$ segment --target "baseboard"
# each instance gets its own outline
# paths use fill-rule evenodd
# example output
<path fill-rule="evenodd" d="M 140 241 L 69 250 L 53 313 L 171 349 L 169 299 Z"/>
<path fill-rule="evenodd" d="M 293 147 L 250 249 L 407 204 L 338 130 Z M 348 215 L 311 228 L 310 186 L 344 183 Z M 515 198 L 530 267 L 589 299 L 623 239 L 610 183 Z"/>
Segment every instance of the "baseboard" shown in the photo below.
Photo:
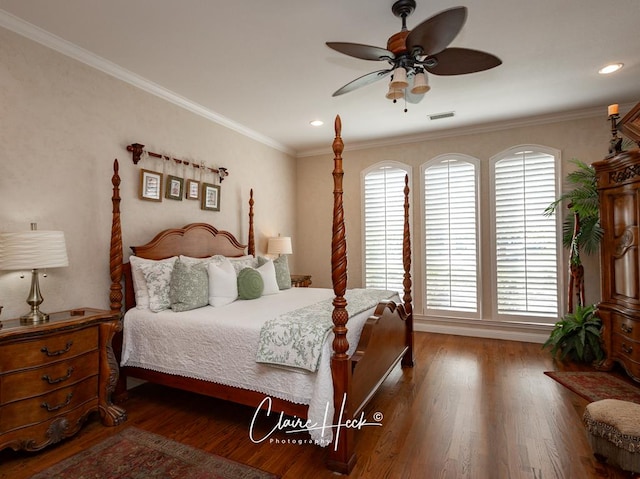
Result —
<path fill-rule="evenodd" d="M 543 344 L 547 340 L 554 325 L 541 324 L 478 320 L 446 318 L 433 318 L 414 314 L 414 330 L 417 331 L 496 339 L 510 340 Z"/>

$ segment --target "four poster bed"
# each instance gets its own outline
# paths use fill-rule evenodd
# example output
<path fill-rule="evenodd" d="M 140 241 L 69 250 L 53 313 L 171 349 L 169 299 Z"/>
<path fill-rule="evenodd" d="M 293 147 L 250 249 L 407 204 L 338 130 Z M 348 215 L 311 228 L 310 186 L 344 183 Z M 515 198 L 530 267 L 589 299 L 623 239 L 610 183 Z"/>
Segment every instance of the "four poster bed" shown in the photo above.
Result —
<path fill-rule="evenodd" d="M 408 180 L 405 181 L 404 237 L 403 250 L 404 275 L 402 300 L 389 294 L 357 311 L 351 311 L 352 303 L 358 303 L 351 290 L 347 291 L 347 264 L 342 189 L 342 143 L 340 118 L 336 117 L 334 142 L 334 196 L 332 250 L 332 290 L 315 288 L 290 288 L 249 301 L 238 300 L 218 307 L 208 306 L 186 312 L 165 311 L 151 312 L 135 304 L 139 292 L 134 289 L 137 274 L 132 262 L 123 263 L 120 211 L 118 164 L 114 162 L 113 189 L 113 213 L 110 268 L 112 282 L 110 298 L 112 310 L 121 311 L 123 300 L 126 313 L 123 322 L 123 331 L 113 343 L 122 365 L 116 394 L 126 394 L 126 376 L 133 377 L 254 407 L 268 408 L 315 423 L 318 412 L 329 411 L 328 425 L 342 424 L 363 414 L 364 407 L 398 362 L 407 367 L 413 366 L 413 333 L 411 296 Z M 253 224 L 253 189 L 249 202 L 249 236 L 247 245 L 240 243 L 231 233 L 200 223 L 162 231 L 146 245 L 132 247 L 133 257 L 156 264 L 177 257 L 185 261 L 212 261 L 245 263 L 256 255 Z M 277 315 L 297 314 L 305 304 L 328 309 L 329 327 L 323 343 L 318 346 L 324 352 L 316 359 L 317 367 L 302 371 L 276 362 L 277 366 L 256 361 L 255 348 L 261 349 L 266 320 Z M 341 427 L 336 435 L 331 432 L 319 440 L 310 433 L 315 442 L 329 446 L 327 467 L 342 473 L 349 473 L 355 464 L 354 443 L 354 428 Z M 227 375 L 225 368 L 240 371 L 241 380 Z M 207 263 L 210 285 L 216 268 Z M 214 328 L 210 335 L 198 328 Z M 169 330 L 168 343 L 160 337 Z M 121 283 L 124 276 L 124 297 Z"/>

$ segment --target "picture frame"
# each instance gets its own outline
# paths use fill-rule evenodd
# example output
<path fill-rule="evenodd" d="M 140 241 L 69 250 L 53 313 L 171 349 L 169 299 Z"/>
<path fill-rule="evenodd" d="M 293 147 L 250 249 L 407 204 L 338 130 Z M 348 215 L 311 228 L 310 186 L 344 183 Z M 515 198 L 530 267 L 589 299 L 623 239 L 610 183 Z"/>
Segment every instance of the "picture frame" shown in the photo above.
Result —
<path fill-rule="evenodd" d="M 216 211 L 220 211 L 220 186 L 208 183 L 202 183 L 201 207 L 203 210 Z"/>
<path fill-rule="evenodd" d="M 171 175 L 167 175 L 165 191 L 165 197 L 168 199 L 182 201 L 183 192 L 184 188 L 184 182 L 183 178 L 178 177 Z"/>
<path fill-rule="evenodd" d="M 186 199 L 194 200 L 198 200 L 200 197 L 200 181 L 194 180 L 189 178 L 186 183 L 185 194 Z"/>
<path fill-rule="evenodd" d="M 163 179 L 163 174 L 159 172 L 144 169 L 140 169 L 140 179 L 139 198 L 143 200 L 160 202 L 162 201 Z"/>

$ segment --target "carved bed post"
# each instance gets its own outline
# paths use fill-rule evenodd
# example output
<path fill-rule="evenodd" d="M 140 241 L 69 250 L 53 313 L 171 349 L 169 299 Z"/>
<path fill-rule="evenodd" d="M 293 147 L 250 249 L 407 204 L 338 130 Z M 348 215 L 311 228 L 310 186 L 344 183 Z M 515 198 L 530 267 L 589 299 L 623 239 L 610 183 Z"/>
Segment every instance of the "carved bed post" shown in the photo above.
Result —
<path fill-rule="evenodd" d="M 347 259 L 343 201 L 343 184 L 342 153 L 344 146 L 341 137 L 341 118 L 336 115 L 335 124 L 335 138 L 333 143 L 334 161 L 333 177 L 334 181 L 334 195 L 331 262 L 332 266 L 332 280 L 335 297 L 333 301 L 334 310 L 332 314 L 334 338 L 332 346 L 333 350 L 331 366 L 334 388 L 334 425 L 351 418 L 349 400 L 351 377 L 351 365 L 347 352 L 349 345 L 346 338 L 348 315 L 346 308 L 347 303 L 345 297 L 347 282 Z M 328 463 L 331 469 L 348 474 L 355 464 L 355 455 L 353 451 L 353 429 L 344 427 L 335 432 L 334 442 L 330 447 Z"/>
<path fill-rule="evenodd" d="M 253 208 L 254 204 L 253 193 L 253 189 L 250 190 L 249 209 L 249 221 L 248 244 L 248 254 L 255 256 L 256 251 L 255 250 L 254 225 L 254 213 Z"/>
<path fill-rule="evenodd" d="M 112 201 L 112 222 L 110 252 L 110 275 L 111 279 L 110 296 L 110 307 L 111 311 L 121 312 L 123 295 L 121 282 L 122 278 L 122 263 L 123 257 L 120 212 L 120 204 L 121 200 L 119 190 L 120 181 L 118 160 L 114 159 L 112 182 L 113 186 Z"/>
<path fill-rule="evenodd" d="M 405 310 L 407 314 L 406 337 L 406 342 L 408 349 L 402 359 L 401 366 L 410 367 L 414 366 L 413 350 L 413 326 L 412 303 L 412 295 L 411 290 L 412 286 L 411 273 L 411 237 L 410 232 L 409 195 L 410 191 L 409 184 L 409 177 L 407 173 L 405 176 L 404 201 L 404 223 L 403 246 L 403 263 L 404 273 L 403 284 L 404 294 L 403 299 Z"/>

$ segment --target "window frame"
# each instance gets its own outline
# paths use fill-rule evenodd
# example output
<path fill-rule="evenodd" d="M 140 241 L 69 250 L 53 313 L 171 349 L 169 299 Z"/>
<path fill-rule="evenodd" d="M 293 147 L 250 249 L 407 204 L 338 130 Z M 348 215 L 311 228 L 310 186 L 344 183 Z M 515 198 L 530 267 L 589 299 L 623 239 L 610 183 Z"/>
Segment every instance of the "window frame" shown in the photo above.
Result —
<path fill-rule="evenodd" d="M 420 237 L 422 252 L 421 258 L 422 262 L 420 266 L 423 280 L 422 281 L 423 312 L 425 316 L 430 316 L 444 318 L 471 319 L 481 319 L 483 314 L 483 290 L 481 278 L 482 274 L 482 228 L 480 211 L 481 183 L 481 160 L 469 155 L 458 153 L 445 153 L 432 158 L 421 165 L 420 170 L 420 176 L 421 180 L 420 189 L 421 215 L 420 220 Z M 476 290 L 477 312 L 458 311 L 446 309 L 429 308 L 427 304 L 427 279 L 426 262 L 427 258 L 426 247 L 426 223 L 425 219 L 426 207 L 425 175 L 428 168 L 443 161 L 452 159 L 470 163 L 474 166 L 475 196 L 476 247 Z"/>
<path fill-rule="evenodd" d="M 496 217 L 496 196 L 495 165 L 501 160 L 525 150 L 546 154 L 554 157 L 554 167 L 555 171 L 554 180 L 555 193 L 554 197 L 558 199 L 561 189 L 562 167 L 561 150 L 543 145 L 533 144 L 521 144 L 504 150 L 490 157 L 489 163 L 490 175 L 489 195 L 490 211 L 490 245 L 492 300 L 493 318 L 498 321 L 507 321 L 520 323 L 553 324 L 557 321 L 564 309 L 564 275 L 562 235 L 562 212 L 557 211 L 555 215 L 556 241 L 556 251 L 557 293 L 558 299 L 556 316 L 547 317 L 530 314 L 511 314 L 499 313 L 498 308 L 497 266 Z"/>
<path fill-rule="evenodd" d="M 368 173 L 387 167 L 401 169 L 408 175 L 408 184 L 410 191 L 409 228 L 413 236 L 413 229 L 412 212 L 411 195 L 413 191 L 412 167 L 404 163 L 392 160 L 383 160 L 367 167 L 360 172 L 361 211 L 361 249 L 362 273 L 361 284 L 366 288 L 367 268 L 367 263 L 366 258 L 367 254 L 366 245 L 366 220 L 365 209 L 366 205 L 365 190 L 365 180 Z M 413 271 L 413 260 L 411 267 Z M 413 250 L 413 241 L 411 247 Z M 402 294 L 402 290 L 398 292 Z"/>

